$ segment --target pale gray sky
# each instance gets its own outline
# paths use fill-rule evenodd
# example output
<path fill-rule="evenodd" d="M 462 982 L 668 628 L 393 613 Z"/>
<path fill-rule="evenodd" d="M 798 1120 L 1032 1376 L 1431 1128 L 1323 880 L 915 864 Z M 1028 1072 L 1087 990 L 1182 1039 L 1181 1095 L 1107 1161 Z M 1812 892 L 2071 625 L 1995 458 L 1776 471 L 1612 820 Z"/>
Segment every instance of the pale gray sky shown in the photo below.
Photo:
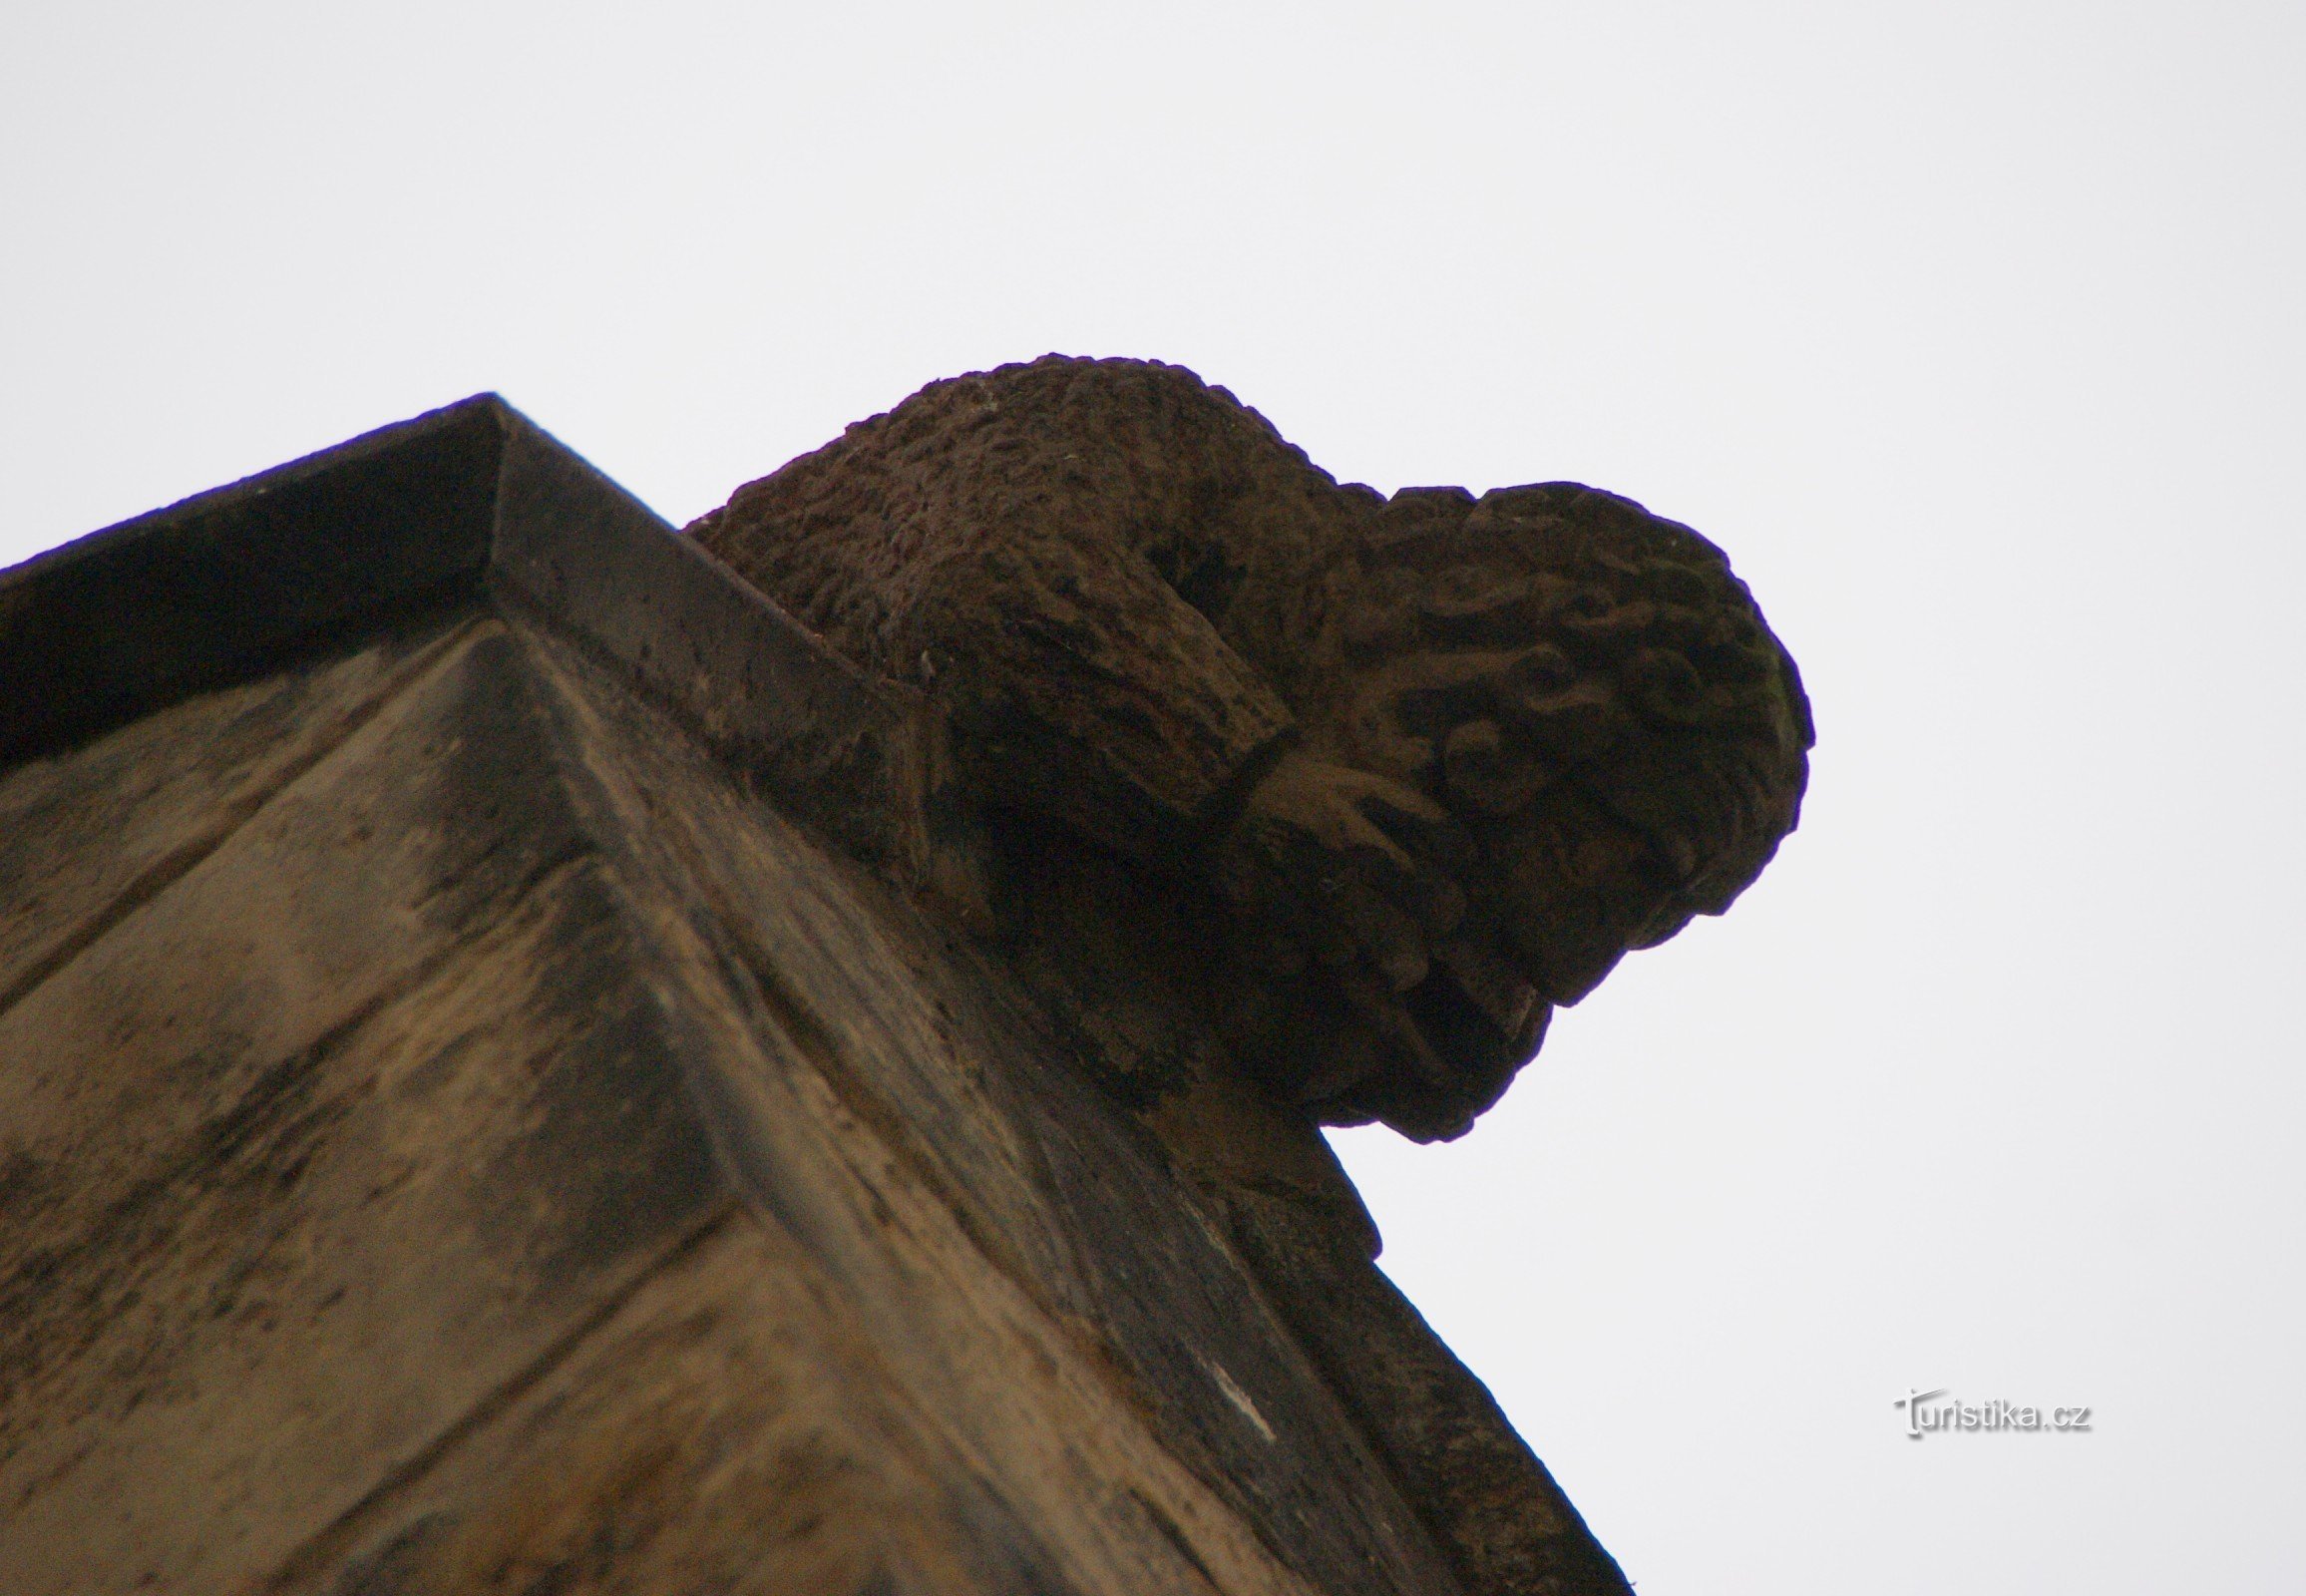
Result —
<path fill-rule="evenodd" d="M 1505 1402 L 1647 1596 L 2304 1590 L 2306 1112 L 2298 981 L 2306 424 L 2306 10 L 2294 4 L 1078 6 L 114 5 L 17 6 L 0 30 L 0 562 L 478 389 L 495 388 L 676 522 L 931 378 L 1048 351 L 1161 356 L 1229 385 L 1337 474 L 1382 486 L 1581 478 L 1634 496 L 1725 544 L 1809 676 L 1821 735 L 1806 825 L 1734 913 L 1627 963 L 1467 1141 L 1421 1150 L 1373 1130 L 1339 1138 L 1387 1235 L 1386 1265 Z M 2094 1406 L 2092 1434 L 1904 1436 L 1894 1397 L 1936 1386 L 1967 1398 Z"/>

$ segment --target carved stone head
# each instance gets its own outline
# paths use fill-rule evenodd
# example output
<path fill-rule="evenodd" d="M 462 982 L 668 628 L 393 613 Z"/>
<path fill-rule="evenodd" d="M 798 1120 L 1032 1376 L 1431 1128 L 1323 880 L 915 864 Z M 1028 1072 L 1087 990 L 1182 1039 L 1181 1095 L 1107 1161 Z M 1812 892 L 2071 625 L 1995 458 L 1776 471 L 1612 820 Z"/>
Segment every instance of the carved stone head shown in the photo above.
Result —
<path fill-rule="evenodd" d="M 1721 552 L 1697 534 L 1623 499 L 1569 483 L 1494 490 L 1477 501 L 1462 490 L 1407 490 L 1371 513 L 1301 704 L 1309 742 L 1345 762 L 1410 784 L 1444 807 L 1457 826 L 1457 855 L 1445 866 L 1465 896 L 1463 919 L 1433 947 L 1430 974 L 1399 1000 L 1431 1054 L 1423 1068 L 1329 1066 L 1297 1086 L 1333 1122 L 1380 1118 L 1421 1139 L 1459 1134 L 1535 1051 L 1552 1005 L 1577 1002 L 1631 950 L 1663 943 L 1698 914 L 1720 914 L 1753 880 L 1796 820 L 1814 731 L 1796 670 Z M 1331 1034 L 1311 1045 L 1348 1048 L 1350 1039 Z"/>

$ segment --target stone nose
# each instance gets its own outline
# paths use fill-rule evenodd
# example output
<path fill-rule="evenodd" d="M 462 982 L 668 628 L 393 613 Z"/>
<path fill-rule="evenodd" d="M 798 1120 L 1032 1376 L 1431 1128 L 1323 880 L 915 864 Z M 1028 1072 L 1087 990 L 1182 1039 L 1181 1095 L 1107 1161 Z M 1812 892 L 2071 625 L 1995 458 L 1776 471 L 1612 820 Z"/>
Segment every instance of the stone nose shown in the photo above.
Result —
<path fill-rule="evenodd" d="M 1576 1002 L 1608 974 L 1641 931 L 1652 923 L 1673 895 L 1649 840 L 1564 781 L 1546 792 L 1498 843 L 1496 860 L 1503 877 L 1495 908 L 1518 967 L 1547 999 L 1564 1005 Z"/>

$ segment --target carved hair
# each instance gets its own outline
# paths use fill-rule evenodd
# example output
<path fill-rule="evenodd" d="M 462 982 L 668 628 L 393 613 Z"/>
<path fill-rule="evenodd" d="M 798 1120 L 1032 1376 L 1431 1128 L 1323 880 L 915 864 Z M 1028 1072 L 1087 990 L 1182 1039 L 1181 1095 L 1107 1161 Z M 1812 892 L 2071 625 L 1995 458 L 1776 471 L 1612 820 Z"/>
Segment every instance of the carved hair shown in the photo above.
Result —
<path fill-rule="evenodd" d="M 1813 731 L 1797 672 L 1721 551 L 1688 528 L 1652 516 L 1631 501 L 1569 483 L 1494 490 L 1478 501 L 1460 489 L 1404 491 L 1372 515 L 1362 539 L 1359 578 L 1332 621 L 1330 692 L 1310 719 L 1350 761 L 1415 784 L 1459 819 L 1479 851 L 1459 872 L 1470 908 L 1454 945 L 1436 951 L 1436 990 L 1410 996 L 1428 1032 L 1454 1033 L 1453 1066 L 1478 1062 L 1460 1088 L 1420 1107 L 1416 1083 L 1363 1080 L 1324 1110 L 1327 1117 L 1424 1118 L 1446 1135 L 1490 1100 L 1534 1047 L 1545 1015 L 1529 1001 L 1576 1002 L 1628 950 L 1664 942 L 1698 914 L 1720 914 L 1756 876 L 1796 821 Z"/>

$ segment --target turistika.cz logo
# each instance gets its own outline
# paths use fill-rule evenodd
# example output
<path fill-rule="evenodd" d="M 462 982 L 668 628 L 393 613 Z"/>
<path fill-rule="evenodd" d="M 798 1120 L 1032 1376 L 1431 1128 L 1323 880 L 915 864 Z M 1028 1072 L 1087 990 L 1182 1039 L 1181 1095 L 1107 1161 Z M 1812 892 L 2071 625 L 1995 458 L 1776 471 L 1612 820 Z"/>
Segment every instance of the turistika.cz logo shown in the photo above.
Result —
<path fill-rule="evenodd" d="M 2045 1407 L 2018 1404 L 1998 1399 L 1976 1404 L 1950 1399 L 1947 1388 L 1925 1392 L 1913 1390 L 1892 1404 L 1906 1410 L 1907 1437 L 1918 1440 L 1927 1434 L 1954 1431 L 2036 1431 L 2089 1432 L 2092 1428 L 2092 1407 L 2085 1405 Z"/>

